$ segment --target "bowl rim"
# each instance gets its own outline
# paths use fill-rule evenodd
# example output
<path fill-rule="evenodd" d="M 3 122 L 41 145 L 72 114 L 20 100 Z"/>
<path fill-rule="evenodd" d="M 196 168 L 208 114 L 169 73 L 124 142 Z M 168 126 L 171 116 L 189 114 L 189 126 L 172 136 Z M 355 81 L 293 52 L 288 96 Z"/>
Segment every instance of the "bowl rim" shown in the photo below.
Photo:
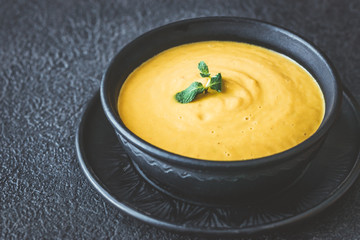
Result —
<path fill-rule="evenodd" d="M 117 133 L 119 133 L 138 148 L 159 160 L 172 164 L 175 164 L 179 166 L 192 167 L 200 169 L 207 168 L 239 168 L 250 168 L 265 164 L 272 165 L 283 161 L 289 158 L 300 154 L 321 139 L 328 131 L 334 123 L 339 112 L 341 104 L 342 88 L 340 78 L 335 68 L 325 53 L 308 40 L 296 33 L 283 27 L 261 20 L 249 18 L 221 16 L 205 17 L 192 18 L 173 22 L 153 29 L 142 34 L 131 41 L 122 48 L 112 59 L 102 77 L 100 89 L 100 96 L 103 109 L 106 116 Z M 302 142 L 287 150 L 271 155 L 263 157 L 251 159 L 227 161 L 200 159 L 188 157 L 167 151 L 155 146 L 139 137 L 129 130 L 120 119 L 116 110 L 115 113 L 111 107 L 110 100 L 106 94 L 109 83 L 109 76 L 111 69 L 115 67 L 116 60 L 124 52 L 138 41 L 151 35 L 168 28 L 172 28 L 186 24 L 195 23 L 200 22 L 218 22 L 249 23 L 261 25 L 265 27 L 271 28 L 288 36 L 300 42 L 310 50 L 318 55 L 329 70 L 335 81 L 334 86 L 334 103 L 330 109 L 328 118 L 323 120 L 316 132 Z"/>

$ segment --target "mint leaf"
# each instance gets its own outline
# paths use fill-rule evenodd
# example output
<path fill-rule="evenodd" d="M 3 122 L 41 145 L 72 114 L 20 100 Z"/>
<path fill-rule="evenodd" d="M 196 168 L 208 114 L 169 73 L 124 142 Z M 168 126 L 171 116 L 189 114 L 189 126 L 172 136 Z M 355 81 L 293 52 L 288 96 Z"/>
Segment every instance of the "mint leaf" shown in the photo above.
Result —
<path fill-rule="evenodd" d="M 198 69 L 199 69 L 201 73 L 200 72 L 201 77 L 208 77 L 208 81 L 205 87 L 201 82 L 193 82 L 189 87 L 182 91 L 177 93 L 174 98 L 180 103 L 188 103 L 194 100 L 197 95 L 203 92 L 207 93 L 209 88 L 210 88 L 218 92 L 221 92 L 222 86 L 222 77 L 220 72 L 216 76 L 212 77 L 211 76 L 209 72 L 208 67 L 204 61 L 200 61 L 198 65 Z"/>
<path fill-rule="evenodd" d="M 208 87 L 210 87 L 212 89 L 218 91 L 216 92 L 221 92 L 222 82 L 222 78 L 221 73 L 218 73 L 216 76 L 212 77 L 211 78 L 210 83 Z"/>
<path fill-rule="evenodd" d="M 200 61 L 198 65 L 198 69 L 200 70 L 200 76 L 203 77 L 209 77 L 210 75 L 209 70 L 207 65 L 204 61 Z"/>
<path fill-rule="evenodd" d="M 194 100 L 196 96 L 200 93 L 201 93 L 206 90 L 205 89 L 202 83 L 198 82 L 193 82 L 189 87 L 182 91 L 177 93 L 175 96 L 176 100 L 181 103 L 188 103 Z"/>

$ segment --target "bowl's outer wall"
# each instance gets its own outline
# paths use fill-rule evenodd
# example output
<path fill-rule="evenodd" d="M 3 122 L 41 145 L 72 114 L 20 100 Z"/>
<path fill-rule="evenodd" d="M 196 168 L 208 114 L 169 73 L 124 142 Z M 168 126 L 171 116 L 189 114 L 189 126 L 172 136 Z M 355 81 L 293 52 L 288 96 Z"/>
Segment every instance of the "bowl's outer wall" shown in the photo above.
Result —
<path fill-rule="evenodd" d="M 171 47 L 191 42 L 213 40 L 223 40 L 244 42 L 261 46 L 277 51 L 295 60 L 309 71 L 318 82 L 323 92 L 326 104 L 324 122 L 333 122 L 340 107 L 340 91 L 336 74 L 323 56 L 311 45 L 298 36 L 274 26 L 253 20 L 236 18 L 211 18 L 191 20 L 168 25 L 144 34 L 127 45 L 113 60 L 103 80 L 101 92 L 105 113 L 114 127 L 121 141 L 126 143 L 125 148 L 131 158 L 146 177 L 156 183 L 162 183 L 164 188 L 173 189 L 182 196 L 195 196 L 195 198 L 207 198 L 221 195 L 228 197 L 235 193 L 234 188 L 245 192 L 251 192 L 275 188 L 279 186 L 284 187 L 284 183 L 289 184 L 298 177 L 308 164 L 310 155 L 316 151 L 330 126 L 320 126 L 318 133 L 322 135 L 301 151 L 293 155 L 279 154 L 279 160 L 263 162 L 254 160 L 247 161 L 243 164 L 227 163 L 215 165 L 206 161 L 180 161 L 175 157 L 144 142 L 129 131 L 122 122 L 118 114 L 117 107 L 118 94 L 123 83 L 131 72 L 142 63 L 157 54 Z M 249 179 L 258 179 L 250 183 Z M 255 187 L 249 191 L 250 185 Z M 199 179 L 208 179 L 200 182 Z"/>
<path fill-rule="evenodd" d="M 123 138 L 122 135 L 117 133 L 117 137 L 122 144 L 137 170 L 148 182 L 161 191 L 175 197 L 193 202 L 213 204 L 235 204 L 239 202 L 251 200 L 252 201 L 274 196 L 294 183 L 299 178 L 309 165 L 314 154 L 316 154 L 321 141 L 301 154 L 279 164 L 253 169 L 239 169 L 236 171 L 226 169 L 226 168 L 215 171 L 207 169 L 200 170 L 187 168 L 179 166 L 170 165 L 153 157 L 135 146 L 130 142 Z"/>

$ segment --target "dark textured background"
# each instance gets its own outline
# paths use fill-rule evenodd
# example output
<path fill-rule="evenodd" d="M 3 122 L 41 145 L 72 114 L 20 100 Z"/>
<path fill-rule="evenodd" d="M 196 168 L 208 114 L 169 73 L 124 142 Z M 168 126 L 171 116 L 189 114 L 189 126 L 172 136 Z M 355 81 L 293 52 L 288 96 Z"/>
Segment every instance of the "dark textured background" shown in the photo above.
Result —
<path fill-rule="evenodd" d="M 138 1 L 134 0 L 114 1 L 22 1 L 0 0 L 0 162 L 0 239 L 58 238 L 69 239 L 91 238 L 136 239 L 203 239 L 195 236 L 182 235 L 153 227 L 125 215 L 102 198 L 89 183 L 80 169 L 76 156 L 74 143 L 76 128 L 86 103 L 98 89 L 101 77 L 111 58 L 127 43 L 141 34 L 155 27 L 178 20 L 195 17 L 221 15 L 247 17 L 265 20 L 293 30 L 313 42 L 325 52 L 338 70 L 343 81 L 359 102 L 360 95 L 360 0 L 286 1 Z M 348 193 L 333 206 L 318 216 L 290 229 L 283 229 L 251 237 L 257 239 L 360 239 L 360 181 L 358 180 Z"/>

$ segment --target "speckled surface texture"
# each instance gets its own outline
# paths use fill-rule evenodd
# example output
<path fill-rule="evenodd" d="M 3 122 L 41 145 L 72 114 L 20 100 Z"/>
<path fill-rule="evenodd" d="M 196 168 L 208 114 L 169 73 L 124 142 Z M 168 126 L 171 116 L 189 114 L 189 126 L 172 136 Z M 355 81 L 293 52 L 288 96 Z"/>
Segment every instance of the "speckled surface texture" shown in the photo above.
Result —
<path fill-rule="evenodd" d="M 147 225 L 124 214 L 101 197 L 90 184 L 82 172 L 77 161 L 74 142 L 76 130 L 85 106 L 98 89 L 101 77 L 111 58 L 127 43 L 141 34 L 155 27 L 181 19 L 219 15 L 249 17 L 268 21 L 292 30 L 313 42 L 325 52 L 337 68 L 345 86 L 349 88 L 356 99 L 360 102 L 360 2 L 356 0 L 350 1 L 230 1 L 101 1 L 22 1 L 0 0 L 0 162 L 0 239 L 184 239 L 207 239 L 202 237 L 174 233 Z M 358 180 L 346 195 L 323 213 L 299 225 L 249 237 L 253 239 L 360 239 L 360 181 Z"/>

